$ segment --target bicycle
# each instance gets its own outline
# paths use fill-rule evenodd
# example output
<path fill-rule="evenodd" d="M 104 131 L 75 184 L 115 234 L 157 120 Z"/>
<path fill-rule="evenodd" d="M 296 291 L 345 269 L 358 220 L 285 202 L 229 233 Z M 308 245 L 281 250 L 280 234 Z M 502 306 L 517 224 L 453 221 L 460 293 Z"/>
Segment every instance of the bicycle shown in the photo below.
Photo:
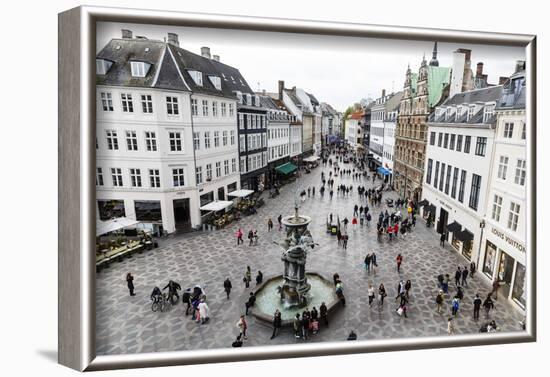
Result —
<path fill-rule="evenodd" d="M 163 293 L 163 294 L 159 296 L 155 299 L 152 299 L 153 301 L 151 308 L 152 312 L 156 312 L 160 310 L 160 312 L 164 312 L 168 310 L 168 309 L 171 304 L 169 299 L 168 298 L 166 293 Z"/>

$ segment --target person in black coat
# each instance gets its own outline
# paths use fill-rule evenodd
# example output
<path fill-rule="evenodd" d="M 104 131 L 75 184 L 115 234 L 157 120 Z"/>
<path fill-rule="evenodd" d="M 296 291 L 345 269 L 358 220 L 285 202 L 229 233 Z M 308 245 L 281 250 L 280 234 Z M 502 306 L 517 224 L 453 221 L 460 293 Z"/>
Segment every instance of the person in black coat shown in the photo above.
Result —
<path fill-rule="evenodd" d="M 442 234 L 441 232 L 440 241 L 440 246 L 443 247 L 444 247 L 445 242 L 446 238 L 446 234 L 443 232 Z"/>
<path fill-rule="evenodd" d="M 130 296 L 135 296 L 134 290 L 134 286 L 133 282 L 134 278 L 132 274 L 130 273 L 128 273 L 126 277 L 127 286 L 129 291 Z"/>
<path fill-rule="evenodd" d="M 467 286 L 467 279 L 469 272 L 467 268 L 467 266 L 465 266 L 462 271 L 462 284 L 463 286 Z"/>
<path fill-rule="evenodd" d="M 232 284 L 229 278 L 227 278 L 224 282 L 223 284 L 225 293 L 226 293 L 228 300 L 230 297 L 230 292 L 232 288 Z"/>
<path fill-rule="evenodd" d="M 255 292 L 250 292 L 250 295 L 248 300 L 245 304 L 246 309 L 245 314 L 248 315 L 249 309 L 255 305 L 256 297 L 254 293 Z"/>
<path fill-rule="evenodd" d="M 455 285 L 458 286 L 460 285 L 460 281 L 462 277 L 462 272 L 460 267 L 458 267 L 456 272 L 455 273 Z"/>
<path fill-rule="evenodd" d="M 325 303 L 323 301 L 319 309 L 319 313 L 320 317 L 323 321 L 323 322 L 327 327 L 329 326 L 328 317 L 328 309 Z"/>
<path fill-rule="evenodd" d="M 263 279 L 263 273 L 260 271 L 258 271 L 256 278 L 256 285 L 258 285 L 262 283 Z"/>
<path fill-rule="evenodd" d="M 279 310 L 277 308 L 274 314 L 272 323 L 273 325 L 273 331 L 272 335 L 270 339 L 273 339 L 277 334 L 280 328 L 282 323 L 281 314 Z"/>
<path fill-rule="evenodd" d="M 186 305 L 185 315 L 187 316 L 192 307 L 191 296 L 191 289 L 189 288 L 182 293 L 182 300 L 183 304 L 187 304 Z"/>
<path fill-rule="evenodd" d="M 474 313 L 473 314 L 474 320 L 478 320 L 479 318 L 480 309 L 482 304 L 482 301 L 478 294 L 477 293 L 473 302 L 474 309 Z"/>

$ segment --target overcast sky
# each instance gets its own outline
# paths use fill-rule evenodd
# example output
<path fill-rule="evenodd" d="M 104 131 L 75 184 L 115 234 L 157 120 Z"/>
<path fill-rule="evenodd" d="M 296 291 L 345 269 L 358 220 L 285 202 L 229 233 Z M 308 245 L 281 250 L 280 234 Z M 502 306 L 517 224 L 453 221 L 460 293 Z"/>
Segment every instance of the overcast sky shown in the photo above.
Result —
<path fill-rule="evenodd" d="M 284 80 L 287 88 L 297 86 L 315 95 L 318 100 L 329 103 L 339 111 L 344 111 L 346 107 L 363 98 L 380 96 L 382 88 L 389 92 L 402 90 L 408 62 L 413 72 L 417 72 L 424 53 L 429 62 L 434 42 L 401 41 L 381 39 L 246 31 L 113 23 L 99 23 L 97 29 L 97 48 L 99 52 L 111 38 L 121 38 L 121 29 L 131 29 L 135 35 L 141 35 L 151 39 L 163 40 L 170 31 L 178 34 L 181 47 L 199 55 L 201 46 L 211 47 L 211 54 L 220 55 L 221 61 L 239 69 L 253 90 L 277 91 L 277 80 Z M 490 83 L 498 83 L 499 76 L 508 76 L 513 72 L 515 61 L 525 59 L 525 48 L 448 43 L 438 43 L 438 59 L 441 66 L 452 66 L 452 52 L 461 47 L 472 50 L 472 68 L 475 72 L 477 62 L 482 62 Z"/>

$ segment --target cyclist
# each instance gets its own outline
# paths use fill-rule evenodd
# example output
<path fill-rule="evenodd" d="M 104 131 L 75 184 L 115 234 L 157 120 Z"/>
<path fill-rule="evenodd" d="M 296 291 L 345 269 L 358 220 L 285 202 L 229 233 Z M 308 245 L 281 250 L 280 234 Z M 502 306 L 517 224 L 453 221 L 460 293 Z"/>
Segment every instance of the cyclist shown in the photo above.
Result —
<path fill-rule="evenodd" d="M 154 303 L 158 303 L 162 295 L 162 293 L 159 287 L 155 287 L 152 292 L 150 297 L 151 299 Z"/>

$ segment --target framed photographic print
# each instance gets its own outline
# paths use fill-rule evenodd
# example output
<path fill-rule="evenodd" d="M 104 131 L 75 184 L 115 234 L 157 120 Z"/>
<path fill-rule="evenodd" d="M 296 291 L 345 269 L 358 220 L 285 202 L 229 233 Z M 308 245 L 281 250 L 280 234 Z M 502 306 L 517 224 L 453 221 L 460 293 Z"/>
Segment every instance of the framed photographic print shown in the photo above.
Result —
<path fill-rule="evenodd" d="M 126 9 L 79 7 L 59 15 L 59 363 L 81 371 L 431 348 L 535 341 L 536 334 L 536 212 L 535 173 L 536 36 Z"/>

